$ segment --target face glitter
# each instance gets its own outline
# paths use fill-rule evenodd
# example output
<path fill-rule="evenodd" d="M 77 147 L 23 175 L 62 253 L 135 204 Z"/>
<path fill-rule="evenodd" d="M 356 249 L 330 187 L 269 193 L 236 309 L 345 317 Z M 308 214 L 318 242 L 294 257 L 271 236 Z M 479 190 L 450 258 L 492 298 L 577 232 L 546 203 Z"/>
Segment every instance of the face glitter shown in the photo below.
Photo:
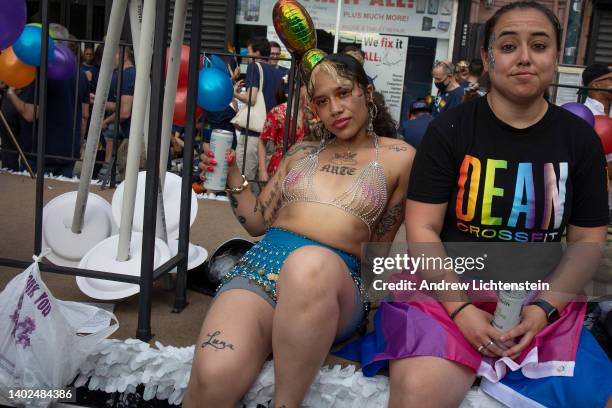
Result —
<path fill-rule="evenodd" d="M 492 34 L 488 45 L 487 54 L 489 62 L 490 67 L 490 71 L 493 72 L 495 69 L 495 58 L 493 50 L 493 44 L 495 43 L 496 39 L 496 38 L 495 34 Z"/>

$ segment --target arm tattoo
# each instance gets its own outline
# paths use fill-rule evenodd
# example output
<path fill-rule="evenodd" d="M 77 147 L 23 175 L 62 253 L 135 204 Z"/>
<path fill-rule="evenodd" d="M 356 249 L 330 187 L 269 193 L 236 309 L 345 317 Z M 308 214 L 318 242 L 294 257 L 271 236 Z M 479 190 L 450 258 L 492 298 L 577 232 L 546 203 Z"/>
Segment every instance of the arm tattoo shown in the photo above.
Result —
<path fill-rule="evenodd" d="M 379 239 L 389 232 L 393 230 L 395 226 L 401 222 L 404 212 L 405 200 L 403 200 L 393 207 L 389 209 L 385 212 L 376 226 L 374 236 Z"/>
<path fill-rule="evenodd" d="M 278 177 L 275 181 L 271 191 L 267 199 L 264 203 L 260 203 L 261 207 L 261 211 L 264 218 L 264 222 L 266 226 L 272 225 L 282 204 L 280 199 L 281 189 L 281 185 L 283 177 Z"/>
<path fill-rule="evenodd" d="M 387 149 L 392 150 L 397 152 L 406 151 L 408 150 L 408 148 L 406 144 L 395 144 L 393 145 L 387 146 Z"/>
<path fill-rule="evenodd" d="M 207 338 L 205 340 L 201 345 L 202 349 L 208 346 L 213 348 L 217 350 L 221 350 L 228 349 L 234 350 L 233 344 L 228 343 L 218 338 L 222 331 L 215 331 L 215 332 L 207 334 Z"/>
<path fill-rule="evenodd" d="M 239 204 L 237 200 L 234 195 L 230 193 L 229 195 L 228 193 L 230 203 L 232 210 L 234 213 L 235 214 Z"/>
<path fill-rule="evenodd" d="M 263 217 L 265 210 L 265 208 L 258 197 L 257 196 L 255 203 L 253 211 L 253 213 L 257 213 L 259 212 Z"/>
<path fill-rule="evenodd" d="M 237 218 L 240 224 L 245 224 L 246 222 L 246 218 L 243 216 L 238 216 Z"/>
<path fill-rule="evenodd" d="M 299 152 L 304 151 L 307 153 L 305 154 L 310 154 L 317 150 L 317 146 L 308 144 L 304 144 L 300 143 L 295 145 L 286 152 L 285 157 L 290 157 L 294 155 Z"/>

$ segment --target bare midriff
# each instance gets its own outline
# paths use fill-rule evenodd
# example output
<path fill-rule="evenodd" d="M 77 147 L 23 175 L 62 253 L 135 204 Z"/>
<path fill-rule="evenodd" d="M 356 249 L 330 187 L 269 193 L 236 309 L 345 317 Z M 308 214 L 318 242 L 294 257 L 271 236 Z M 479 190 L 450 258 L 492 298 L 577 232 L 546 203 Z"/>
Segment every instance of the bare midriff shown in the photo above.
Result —
<path fill-rule="evenodd" d="M 321 243 L 344 251 L 361 258 L 361 244 L 369 240 L 369 231 L 367 225 L 357 217 L 339 208 L 321 203 L 305 202 L 295 202 L 282 207 L 272 227 L 283 228 Z"/>

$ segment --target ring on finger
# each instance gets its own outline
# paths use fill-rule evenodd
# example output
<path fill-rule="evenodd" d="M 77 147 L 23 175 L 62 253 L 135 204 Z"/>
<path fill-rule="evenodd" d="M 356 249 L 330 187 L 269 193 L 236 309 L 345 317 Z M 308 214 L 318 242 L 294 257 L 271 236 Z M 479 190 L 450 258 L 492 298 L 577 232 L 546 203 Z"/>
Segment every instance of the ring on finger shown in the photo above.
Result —
<path fill-rule="evenodd" d="M 490 342 L 484 345 L 484 348 L 488 349 L 489 346 L 495 343 L 494 340 L 490 340 Z"/>
<path fill-rule="evenodd" d="M 481 345 L 477 348 L 477 352 L 479 352 L 479 353 L 483 351 L 486 347 L 485 345 Z"/>

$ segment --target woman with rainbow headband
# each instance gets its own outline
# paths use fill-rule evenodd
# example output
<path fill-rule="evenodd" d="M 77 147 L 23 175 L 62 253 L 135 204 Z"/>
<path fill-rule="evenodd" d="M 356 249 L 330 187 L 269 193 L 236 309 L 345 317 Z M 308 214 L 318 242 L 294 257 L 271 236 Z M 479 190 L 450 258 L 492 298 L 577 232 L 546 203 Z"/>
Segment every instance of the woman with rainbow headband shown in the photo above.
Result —
<path fill-rule="evenodd" d="M 229 155 L 228 189 L 231 206 L 238 220 L 252 236 L 265 235 L 242 259 L 224 279 L 206 316 L 196 347 L 191 376 L 183 407 L 234 407 L 251 386 L 271 352 L 274 356 L 275 390 L 274 406 L 299 407 L 333 343 L 348 338 L 361 323 L 365 315 L 359 267 L 361 244 L 368 241 L 391 242 L 403 221 L 406 191 L 414 150 L 405 143 L 385 136 L 395 137 L 395 124 L 384 106 L 377 106 L 372 97 L 373 90 L 361 65 L 353 57 L 338 54 L 328 56 L 313 69 L 308 85 L 308 95 L 314 112 L 320 120 L 315 127 L 315 140 L 296 144 L 285 154 L 277 171 L 257 198 L 236 165 L 233 153 Z M 202 170 L 212 171 L 220 158 L 202 155 Z"/>
<path fill-rule="evenodd" d="M 492 83 L 489 94 L 450 110 L 431 123 L 416 156 L 410 179 L 405 221 L 409 246 L 443 258 L 446 254 L 445 248 L 458 248 L 456 242 L 498 242 L 507 255 L 516 242 L 528 240 L 517 257 L 503 259 L 511 275 L 525 272 L 517 264 L 524 261 L 540 263 L 542 252 L 530 258 L 523 251 L 538 248 L 559 247 L 562 234 L 567 232 L 567 242 L 598 259 L 608 224 L 605 161 L 601 144 L 592 128 L 577 116 L 551 104 L 542 96 L 553 80 L 560 51 L 561 29 L 555 14 L 537 2 L 513 2 L 499 9 L 485 25 L 485 40 L 481 54 Z M 394 293 L 396 302 L 382 303 L 375 317 L 375 332 L 349 351 L 360 355 L 366 375 L 370 375 L 389 362 L 391 407 L 446 407 L 459 406 L 478 375 L 482 377 L 481 389 L 510 407 L 611 407 L 612 363 L 583 325 L 586 304 L 575 300 L 588 279 L 580 270 L 591 259 L 566 257 L 560 265 L 552 264 L 548 281 L 550 288 L 531 295 L 522 310 L 520 323 L 506 333 L 491 326 L 496 300 L 485 302 L 486 292 L 477 302 L 469 292 L 436 292 L 437 297 L 403 299 Z M 442 270 L 436 280 L 450 283 L 463 281 L 454 270 Z M 481 282 L 491 276 L 473 277 Z M 532 244 L 550 240 L 554 244 Z M 478 245 L 486 251 L 495 247 Z"/>

